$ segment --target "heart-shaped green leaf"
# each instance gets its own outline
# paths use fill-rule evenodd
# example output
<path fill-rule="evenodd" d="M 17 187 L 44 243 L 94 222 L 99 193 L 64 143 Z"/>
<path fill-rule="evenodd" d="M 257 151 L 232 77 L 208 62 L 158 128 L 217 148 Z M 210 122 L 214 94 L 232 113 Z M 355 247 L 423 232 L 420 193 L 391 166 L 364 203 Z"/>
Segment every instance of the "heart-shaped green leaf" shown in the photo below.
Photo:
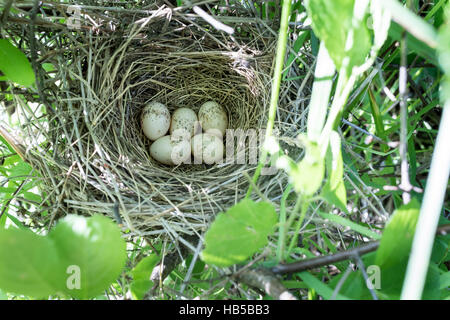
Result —
<path fill-rule="evenodd" d="M 5 291 L 35 297 L 43 297 L 56 294 L 67 294 L 77 298 L 87 299 L 96 296 L 108 287 L 110 283 L 118 277 L 125 263 L 126 255 L 126 245 L 117 226 L 108 218 L 103 216 L 85 217 L 70 215 L 61 220 L 48 236 L 39 236 L 28 230 L 12 229 L 0 229 L 0 288 Z"/>
<path fill-rule="evenodd" d="M 74 215 L 70 215 L 62 219 L 54 229 L 50 232 L 49 237 L 55 242 L 61 262 L 68 275 L 66 292 L 72 296 L 83 299 L 95 296 L 99 294 L 108 287 L 108 285 L 118 277 L 126 261 L 126 243 L 121 237 L 121 233 L 112 220 L 103 216 L 97 215 L 87 219 L 83 217 Z"/>
<path fill-rule="evenodd" d="M 22 294 L 35 297 L 44 297 L 62 290 L 65 279 L 64 270 L 60 262 L 54 242 L 47 237 L 37 235 L 28 230 L 14 229 L 2 229 L 0 232 L 0 288 L 5 291 L 17 294 Z"/>
<path fill-rule="evenodd" d="M 248 199 L 244 199 L 224 213 L 220 213 L 205 235 L 205 244 L 206 248 L 202 251 L 201 256 L 202 260 L 209 264 L 213 264 L 219 266 L 228 266 L 243 262 L 269 242 L 267 238 L 273 231 L 277 220 L 277 216 L 274 208 L 270 203 L 264 202 L 260 202 L 256 203 Z"/>

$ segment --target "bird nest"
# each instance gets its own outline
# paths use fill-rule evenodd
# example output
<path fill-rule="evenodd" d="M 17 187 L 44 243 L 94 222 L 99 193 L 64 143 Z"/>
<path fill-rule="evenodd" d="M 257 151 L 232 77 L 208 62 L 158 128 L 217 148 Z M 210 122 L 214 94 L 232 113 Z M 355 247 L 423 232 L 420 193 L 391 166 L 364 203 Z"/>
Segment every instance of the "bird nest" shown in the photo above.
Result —
<path fill-rule="evenodd" d="M 246 8 L 235 8 L 218 17 L 235 31 L 231 36 L 197 15 L 189 7 L 175 9 L 162 5 L 151 5 L 144 10 L 121 8 L 100 10 L 90 7 L 81 8 L 81 22 L 78 30 L 63 25 L 53 33 L 53 42 L 34 44 L 39 56 L 33 65 L 51 63 L 57 68 L 48 72 L 38 72 L 38 89 L 47 111 L 24 109 L 29 121 L 25 122 L 21 130 L 26 147 L 25 156 L 40 177 L 44 199 L 42 205 L 48 213 L 43 219 L 47 224 L 66 214 L 104 214 L 122 222 L 124 227 L 135 234 L 153 237 L 169 235 L 173 237 L 204 231 L 216 214 L 227 209 L 244 197 L 249 185 L 249 179 L 256 167 L 254 155 L 259 151 L 267 117 L 276 38 L 274 30 L 257 17 L 253 17 Z M 164 103 L 171 113 L 179 107 L 188 107 L 197 112 L 202 103 L 213 99 L 224 107 L 228 115 L 230 128 L 256 139 L 257 145 L 248 140 L 226 139 L 226 149 L 232 151 L 222 163 L 212 165 L 200 164 L 164 165 L 151 158 L 149 150 L 151 142 L 143 134 L 140 124 L 140 115 L 143 108 L 150 100 Z M 289 92 L 299 90 L 284 82 L 275 126 L 289 144 L 289 138 L 297 135 L 304 117 L 296 112 L 301 105 Z M 280 170 L 259 179 L 256 196 L 273 200 L 279 199 L 288 179 Z M 53 27 L 38 24 L 40 20 L 35 20 L 37 33 Z M 57 47 L 48 48 L 48 43 L 57 43 Z"/>

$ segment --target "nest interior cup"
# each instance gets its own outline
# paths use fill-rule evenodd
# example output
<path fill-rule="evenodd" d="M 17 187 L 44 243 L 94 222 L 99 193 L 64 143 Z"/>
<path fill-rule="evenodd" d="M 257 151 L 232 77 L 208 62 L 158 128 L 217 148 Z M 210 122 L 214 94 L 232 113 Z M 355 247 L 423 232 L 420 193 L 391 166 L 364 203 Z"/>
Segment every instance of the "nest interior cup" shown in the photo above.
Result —
<path fill-rule="evenodd" d="M 266 123 L 271 76 L 276 38 L 268 29 L 263 31 L 252 23 L 235 23 L 233 37 L 217 30 L 201 19 L 178 13 L 164 6 L 159 6 L 143 17 L 133 14 L 120 16 L 123 22 L 105 32 L 78 31 L 84 33 L 77 40 L 81 45 L 75 46 L 65 62 L 62 58 L 58 76 L 63 80 L 55 93 L 57 106 L 45 134 L 52 143 L 46 146 L 30 142 L 29 157 L 40 173 L 52 216 L 69 213 L 88 214 L 99 213 L 124 220 L 124 226 L 140 235 L 153 236 L 191 234 L 204 230 L 216 214 L 232 206 L 244 196 L 256 164 L 227 163 L 211 165 L 201 164 L 163 165 L 151 158 L 149 148 L 151 143 L 144 135 L 140 126 L 140 114 L 146 103 L 153 101 L 164 103 L 172 114 L 178 107 L 188 107 L 197 112 L 204 101 L 214 100 L 226 109 L 229 120 L 228 127 L 234 129 L 263 129 Z M 281 188 L 271 187 L 267 192 L 279 192 Z M 281 183 L 273 176 L 269 179 L 276 185 Z M 236 22 L 244 11 L 236 13 Z"/>

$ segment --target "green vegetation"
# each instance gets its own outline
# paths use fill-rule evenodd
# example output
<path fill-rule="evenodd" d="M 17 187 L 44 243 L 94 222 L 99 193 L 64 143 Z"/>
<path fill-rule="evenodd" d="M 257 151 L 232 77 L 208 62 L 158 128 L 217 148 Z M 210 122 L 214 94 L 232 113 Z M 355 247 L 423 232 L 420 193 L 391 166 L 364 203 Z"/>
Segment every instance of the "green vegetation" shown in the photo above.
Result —
<path fill-rule="evenodd" d="M 246 184 L 237 185 L 235 205 L 222 207 L 220 198 L 209 200 L 223 209 L 213 217 L 202 217 L 208 227 L 200 232 L 194 229 L 185 239 L 174 239 L 173 235 L 152 238 L 151 233 L 136 233 L 125 225 L 128 218 L 115 203 L 114 219 L 84 210 L 85 216 L 50 214 L 50 195 L 39 188 L 42 181 L 38 166 L 27 158 L 27 146 L 15 138 L 14 132 L 21 132 L 23 121 L 40 123 L 37 130 L 62 120 L 53 114 L 52 107 L 41 95 L 49 93 L 37 73 L 54 74 L 59 67 L 49 63 L 37 68 L 36 52 L 29 48 L 8 31 L 12 24 L 1 13 L 15 17 L 25 8 L 25 3 L 0 4 L 0 106 L 4 115 L 0 120 L 0 299 L 175 299 L 186 298 L 217 299 L 280 299 L 281 293 L 264 291 L 265 284 L 249 281 L 250 272 L 264 270 L 283 285 L 294 299 L 450 299 L 450 244 L 449 197 L 450 145 L 447 141 L 450 125 L 450 3 L 446 0 L 429 1 L 347 0 L 270 1 L 213 1 L 200 7 L 220 21 L 237 29 L 246 20 L 221 19 L 238 7 L 243 7 L 254 13 L 260 23 L 273 23 L 277 35 L 271 88 L 267 87 L 268 103 L 266 109 L 265 144 L 261 147 L 258 165 L 245 173 Z M 273 184 L 282 189 L 277 197 L 267 197 L 267 190 L 260 190 L 260 181 L 272 178 L 261 174 L 268 161 L 287 177 Z M 289 139 L 275 135 L 275 128 L 283 126 L 280 113 L 297 114 L 296 139 Z M 41 116 L 25 119 L 18 115 L 20 108 L 39 110 Z M 192 13 L 191 2 L 179 0 L 173 2 L 181 12 Z M 287 103 L 283 97 L 286 87 L 295 87 L 299 94 Z M 42 135 L 41 148 L 50 148 L 49 135 Z M 299 147 L 301 157 L 287 150 L 286 144 Z M 95 99 L 82 92 L 71 92 L 81 99 Z M 155 269 L 170 263 L 162 274 L 155 274 Z M 40 25 L 39 33 L 55 32 Z M 120 10 L 140 10 L 116 4 Z M 58 148 L 53 148 L 53 160 L 58 157 Z M 50 132 L 67 136 L 73 132 Z M 34 223 L 37 216 L 46 223 Z M 204 207 L 192 205 L 201 213 Z M 302 109 L 299 101 L 308 101 Z M 84 168 L 87 163 L 72 164 Z M 86 50 L 80 45 L 74 50 Z"/>

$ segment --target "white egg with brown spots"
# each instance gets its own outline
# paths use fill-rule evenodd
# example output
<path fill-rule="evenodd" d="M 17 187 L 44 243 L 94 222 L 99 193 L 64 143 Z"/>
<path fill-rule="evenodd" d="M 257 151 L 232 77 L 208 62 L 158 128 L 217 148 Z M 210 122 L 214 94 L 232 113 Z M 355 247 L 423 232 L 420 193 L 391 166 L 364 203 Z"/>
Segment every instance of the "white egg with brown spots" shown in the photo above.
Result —
<path fill-rule="evenodd" d="M 173 113 L 170 128 L 170 132 L 172 136 L 181 137 L 188 137 L 189 139 L 197 133 L 199 133 L 195 131 L 200 131 L 196 128 L 198 121 L 197 114 L 190 108 L 183 107 L 178 109 Z"/>
<path fill-rule="evenodd" d="M 190 142 L 185 140 L 177 141 L 174 140 L 168 135 L 160 138 L 153 142 L 150 148 L 150 154 L 152 158 L 161 163 L 168 165 L 178 165 L 184 163 L 190 162 L 191 150 Z"/>
<path fill-rule="evenodd" d="M 141 117 L 141 123 L 142 129 L 147 138 L 154 141 L 161 137 L 165 136 L 169 129 L 171 120 L 170 113 L 168 109 L 164 104 L 157 102 L 151 102 L 145 106 L 142 112 Z"/>
<path fill-rule="evenodd" d="M 202 127 L 204 132 L 210 133 L 220 137 L 224 137 L 228 124 L 228 117 L 226 111 L 217 102 L 213 101 L 208 101 L 203 104 L 200 109 L 198 115 L 199 121 Z"/>
<path fill-rule="evenodd" d="M 191 141 L 191 150 L 194 157 L 194 163 L 201 163 L 212 164 L 221 162 L 223 158 L 224 150 L 224 145 L 222 139 L 215 135 L 208 133 L 202 133 L 194 136 Z"/>

